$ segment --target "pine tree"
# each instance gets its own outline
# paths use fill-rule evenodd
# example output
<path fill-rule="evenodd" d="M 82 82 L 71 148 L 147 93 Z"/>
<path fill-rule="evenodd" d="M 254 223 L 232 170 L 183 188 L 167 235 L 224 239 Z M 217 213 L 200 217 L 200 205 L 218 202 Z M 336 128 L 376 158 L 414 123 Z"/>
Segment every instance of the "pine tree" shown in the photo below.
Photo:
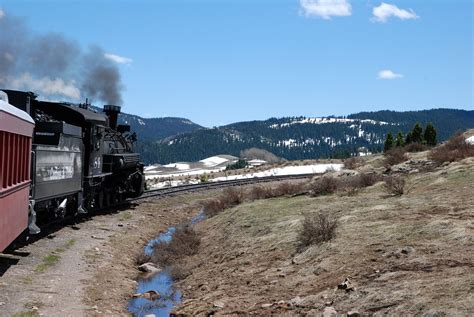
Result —
<path fill-rule="evenodd" d="M 425 129 L 424 136 L 424 140 L 425 140 L 427 145 L 431 146 L 435 146 L 437 143 L 437 134 L 434 126 L 430 123 L 429 122 Z"/>
<path fill-rule="evenodd" d="M 402 147 L 406 144 L 405 143 L 402 132 L 398 132 L 395 143 L 396 148 L 397 147 Z"/>
<path fill-rule="evenodd" d="M 391 132 L 390 131 L 387 135 L 384 145 L 384 152 L 386 152 L 393 148 L 393 137 Z"/>
<path fill-rule="evenodd" d="M 412 142 L 412 133 L 410 132 L 408 132 L 405 139 L 405 145 L 411 144 Z"/>
<path fill-rule="evenodd" d="M 412 142 L 417 143 L 422 143 L 423 139 L 423 133 L 421 125 L 418 123 L 417 122 L 412 131 Z"/>

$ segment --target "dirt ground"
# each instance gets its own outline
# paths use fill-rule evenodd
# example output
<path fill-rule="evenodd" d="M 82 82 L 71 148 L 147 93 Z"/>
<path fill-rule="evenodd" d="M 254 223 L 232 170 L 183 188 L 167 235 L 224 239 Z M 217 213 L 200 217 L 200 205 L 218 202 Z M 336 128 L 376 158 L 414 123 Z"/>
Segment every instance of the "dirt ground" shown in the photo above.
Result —
<path fill-rule="evenodd" d="M 200 209 L 194 203 L 209 193 L 196 193 L 184 196 L 146 201 L 122 211 L 100 215 L 76 225 L 63 227 L 44 238 L 17 250 L 14 255 L 0 256 L 0 290 L 0 316 L 111 316 L 128 315 L 126 309 L 127 301 L 135 289 L 137 272 L 134 259 L 149 239 L 164 231 L 170 226 L 180 224 L 198 213 Z"/>
<path fill-rule="evenodd" d="M 362 314 L 408 314 L 438 316 L 474 315 L 474 196 L 474 159 L 470 158 L 429 172 L 406 174 L 408 193 L 400 197 L 387 196 L 380 183 L 350 195 L 336 194 L 318 197 L 301 196 L 276 198 L 243 203 L 195 225 L 202 241 L 197 255 L 183 259 L 183 263 L 190 271 L 191 275 L 176 284 L 183 294 L 183 303 L 174 310 L 182 315 L 279 315 L 283 316 L 306 315 L 320 316 L 324 310 L 330 308 L 340 314 L 356 311 Z M 18 250 L 17 254 L 8 258 L 0 257 L 0 316 L 127 316 L 126 303 L 136 289 L 137 270 L 134 260 L 148 240 L 172 226 L 185 222 L 198 213 L 201 199 L 215 196 L 218 192 L 202 192 L 143 202 L 128 210 L 97 216 L 90 220 L 52 232 L 50 238 L 44 238 Z M 320 212 L 327 212 L 339 220 L 336 238 L 329 242 L 312 246 L 301 252 L 296 251 L 298 233 L 304 213 Z M 380 159 L 370 159 L 364 169 L 382 171 Z M 349 293 L 336 287 L 348 277 L 355 289 Z M 422 159 L 423 154 L 416 154 L 413 158 Z"/>
<path fill-rule="evenodd" d="M 453 163 L 426 173 L 413 172 L 406 176 L 408 193 L 400 197 L 388 196 L 380 183 L 364 189 L 354 195 L 335 194 L 317 197 L 302 196 L 270 199 L 241 204 L 197 225 L 196 228 L 203 238 L 199 254 L 187 259 L 185 265 L 192 268 L 192 274 L 176 285 L 183 290 L 184 300 L 175 313 L 186 315 L 247 315 L 320 316 L 322 312 L 332 310 L 341 315 L 357 312 L 366 315 L 372 314 L 446 316 L 474 316 L 474 182 L 474 157 L 458 163 Z M 336 238 L 329 242 L 313 246 L 300 253 L 296 251 L 298 233 L 304 213 L 314 213 L 319 211 L 326 212 L 339 219 Z M 347 292 L 336 287 L 348 277 L 355 290 Z M 381 162 L 372 162 L 375 167 Z M 422 154 L 412 155 L 421 158 Z"/>

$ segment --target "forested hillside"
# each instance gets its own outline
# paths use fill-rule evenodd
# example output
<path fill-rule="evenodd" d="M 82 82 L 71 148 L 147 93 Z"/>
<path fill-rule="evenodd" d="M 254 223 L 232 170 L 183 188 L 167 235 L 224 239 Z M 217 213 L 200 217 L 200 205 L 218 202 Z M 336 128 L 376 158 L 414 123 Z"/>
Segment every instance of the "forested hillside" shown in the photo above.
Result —
<path fill-rule="evenodd" d="M 404 112 L 384 111 L 359 113 L 344 117 L 311 118 L 301 117 L 273 118 L 262 121 L 241 122 L 211 129 L 201 129 L 160 140 L 142 140 L 137 144 L 145 163 L 166 163 L 180 161 L 195 161 L 214 155 L 223 153 L 238 156 L 241 150 L 253 147 L 265 149 L 279 156 L 290 160 L 335 157 L 346 157 L 357 152 L 359 147 L 366 147 L 372 152 L 381 151 L 385 137 L 388 132 L 396 133 L 400 132 L 405 133 L 411 130 L 418 121 L 424 126 L 429 122 L 433 122 L 438 132 L 438 140 L 442 141 L 459 130 L 463 130 L 474 127 L 474 111 L 442 109 Z"/>

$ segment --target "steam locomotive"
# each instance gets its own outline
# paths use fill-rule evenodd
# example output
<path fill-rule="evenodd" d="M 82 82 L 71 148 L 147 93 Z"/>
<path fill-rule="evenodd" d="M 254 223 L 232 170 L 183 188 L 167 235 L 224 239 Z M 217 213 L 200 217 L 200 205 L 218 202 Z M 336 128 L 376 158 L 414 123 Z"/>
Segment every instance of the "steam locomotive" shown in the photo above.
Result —
<path fill-rule="evenodd" d="M 87 103 L 78 105 L 61 102 L 40 101 L 34 93 L 10 90 L 0 90 L 0 253 L 22 233 L 36 234 L 40 232 L 41 225 L 55 219 L 90 213 L 97 210 L 118 204 L 128 198 L 139 197 L 143 192 L 145 183 L 142 163 L 138 154 L 133 151 L 133 144 L 136 139 L 135 134 L 130 132 L 130 126 L 117 124 L 120 107 L 113 105 L 105 105 L 102 113 L 97 112 Z"/>

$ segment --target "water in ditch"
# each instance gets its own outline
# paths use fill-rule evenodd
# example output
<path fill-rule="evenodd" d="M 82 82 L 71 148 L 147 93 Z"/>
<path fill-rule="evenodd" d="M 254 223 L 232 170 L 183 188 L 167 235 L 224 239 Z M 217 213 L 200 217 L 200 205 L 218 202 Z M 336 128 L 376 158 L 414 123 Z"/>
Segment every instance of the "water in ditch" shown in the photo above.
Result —
<path fill-rule="evenodd" d="M 128 311 L 136 317 L 142 317 L 153 313 L 157 317 L 165 316 L 168 317 L 170 313 L 176 305 L 180 303 L 182 296 L 180 292 L 174 288 L 173 281 L 167 268 L 164 269 L 164 270 L 147 278 L 140 278 L 138 281 L 137 293 L 143 294 L 149 291 L 154 291 L 159 294 L 159 298 L 155 299 L 141 298 L 142 297 L 129 299 L 128 306 Z M 176 231 L 176 227 L 169 227 L 167 231 L 161 234 L 148 242 L 144 250 L 145 254 L 150 255 L 152 254 L 154 246 L 161 243 L 168 243 L 172 240 L 174 232 Z M 204 214 L 202 211 L 190 221 L 192 225 L 204 219 Z"/>

